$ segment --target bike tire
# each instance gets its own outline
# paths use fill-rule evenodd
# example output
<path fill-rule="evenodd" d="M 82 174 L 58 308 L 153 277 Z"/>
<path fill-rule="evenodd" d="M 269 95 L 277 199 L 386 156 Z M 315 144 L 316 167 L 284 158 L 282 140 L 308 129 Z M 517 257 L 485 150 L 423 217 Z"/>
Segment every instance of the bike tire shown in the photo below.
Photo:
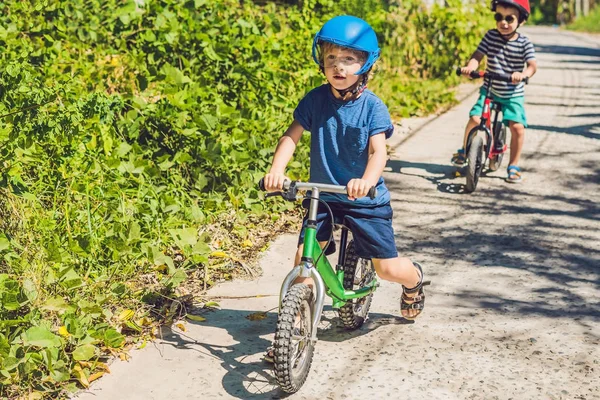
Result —
<path fill-rule="evenodd" d="M 347 246 L 345 261 L 343 266 L 344 274 L 344 278 L 343 285 L 344 289 L 351 290 L 366 286 L 375 276 L 375 271 L 371 259 L 362 259 L 356 253 L 354 241 L 350 241 Z M 367 319 L 373 296 L 373 291 L 370 294 L 364 297 L 356 299 L 352 299 L 339 309 L 338 313 L 343 324 L 346 329 L 356 329 L 362 326 Z"/>
<path fill-rule="evenodd" d="M 467 156 L 468 162 L 466 174 L 466 186 L 465 191 L 469 193 L 473 192 L 477 186 L 479 178 L 483 168 L 483 163 L 485 162 L 484 155 L 484 149 L 483 140 L 480 136 L 475 136 L 472 141 Z"/>
<path fill-rule="evenodd" d="M 501 122 L 496 124 L 494 135 L 494 145 L 499 142 L 503 147 L 506 142 L 507 132 L 507 127 Z M 489 163 L 489 167 L 490 171 L 495 171 L 499 169 L 503 161 L 504 153 L 500 153 L 490 159 Z"/>
<path fill-rule="evenodd" d="M 312 362 L 314 351 L 314 343 L 311 339 L 312 333 L 312 317 L 313 311 L 312 290 L 305 284 L 300 283 L 292 286 L 284 297 L 278 319 L 274 343 L 274 370 L 276 379 L 281 389 L 287 393 L 296 393 L 306 381 Z M 304 342 L 297 339 L 304 337 Z M 296 320 L 299 314 L 299 321 Z"/>

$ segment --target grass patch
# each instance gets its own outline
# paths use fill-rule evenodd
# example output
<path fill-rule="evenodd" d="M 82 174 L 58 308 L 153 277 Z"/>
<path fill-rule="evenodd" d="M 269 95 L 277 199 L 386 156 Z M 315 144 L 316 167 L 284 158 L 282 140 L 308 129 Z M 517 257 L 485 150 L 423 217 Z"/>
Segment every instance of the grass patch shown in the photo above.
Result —
<path fill-rule="evenodd" d="M 575 31 L 587 32 L 594 33 L 600 33 L 600 6 L 595 6 L 590 12 L 587 16 L 578 18 L 572 23 L 567 26 L 567 29 Z"/>

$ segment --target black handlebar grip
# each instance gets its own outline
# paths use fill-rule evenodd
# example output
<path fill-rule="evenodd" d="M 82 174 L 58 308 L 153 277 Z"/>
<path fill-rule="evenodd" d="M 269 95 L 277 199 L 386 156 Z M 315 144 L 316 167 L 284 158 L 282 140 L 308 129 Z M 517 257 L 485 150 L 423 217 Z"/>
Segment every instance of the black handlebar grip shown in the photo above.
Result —
<path fill-rule="evenodd" d="M 377 196 L 377 190 L 375 186 L 371 187 L 367 195 L 371 199 L 375 199 Z"/>
<path fill-rule="evenodd" d="M 461 68 L 457 68 L 456 70 L 456 74 L 457 76 L 461 76 L 462 75 Z"/>
<path fill-rule="evenodd" d="M 526 85 L 527 83 L 528 85 L 529 77 L 525 77 L 523 80 Z"/>
<path fill-rule="evenodd" d="M 262 191 L 266 191 L 265 189 L 264 182 L 264 178 L 261 178 L 258 184 L 260 190 Z"/>

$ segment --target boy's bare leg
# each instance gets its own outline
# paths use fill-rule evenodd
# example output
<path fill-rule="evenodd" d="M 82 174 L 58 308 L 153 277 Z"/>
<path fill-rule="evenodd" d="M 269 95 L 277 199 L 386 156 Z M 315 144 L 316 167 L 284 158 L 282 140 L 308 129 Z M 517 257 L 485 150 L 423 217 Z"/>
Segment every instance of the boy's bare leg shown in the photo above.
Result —
<path fill-rule="evenodd" d="M 509 125 L 511 133 L 510 156 L 510 160 L 509 165 L 513 165 L 518 166 L 520 159 L 522 148 L 523 148 L 525 132 L 525 128 L 523 124 L 510 121 Z"/>
<path fill-rule="evenodd" d="M 467 140 L 469 132 L 474 128 L 480 124 L 481 118 L 478 116 L 471 116 L 465 129 L 465 131 L 463 141 L 463 146 L 462 148 L 466 150 Z"/>
<path fill-rule="evenodd" d="M 417 269 L 410 259 L 403 257 L 395 257 L 397 258 L 383 259 L 372 259 L 377 274 L 381 279 L 402 284 L 407 288 L 414 288 L 419 284 L 421 277 Z M 403 316 L 412 318 L 418 314 L 420 310 L 402 310 Z M 405 295 L 410 298 L 417 295 L 417 293 Z"/>

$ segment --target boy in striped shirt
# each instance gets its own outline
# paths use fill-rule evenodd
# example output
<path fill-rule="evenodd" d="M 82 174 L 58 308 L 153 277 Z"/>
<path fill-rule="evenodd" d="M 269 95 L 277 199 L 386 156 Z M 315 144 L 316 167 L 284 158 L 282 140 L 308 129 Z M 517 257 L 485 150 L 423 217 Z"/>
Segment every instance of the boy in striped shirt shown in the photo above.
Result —
<path fill-rule="evenodd" d="M 530 13 L 529 0 L 492 0 L 491 10 L 495 12 L 496 28 L 487 32 L 466 66 L 461 69 L 462 74 L 467 75 L 477 69 L 483 57 L 487 56 L 487 71 L 500 74 L 512 75 L 512 82 L 493 81 L 491 91 L 494 101 L 502 105 L 504 123 L 509 126 L 511 133 L 510 158 L 507 181 L 513 183 L 522 181 L 521 170 L 518 165 L 524 141 L 525 129 L 527 124 L 524 106 L 524 78 L 533 76 L 537 69 L 534 47 L 527 37 L 517 32 L 518 27 L 527 20 Z M 465 131 L 463 146 L 452 158 L 452 163 L 457 166 L 463 166 L 466 161 L 465 149 L 468 133 L 480 123 L 480 118 L 485 97 L 486 81 L 480 92 L 480 96 L 470 112 L 470 118 Z"/>

